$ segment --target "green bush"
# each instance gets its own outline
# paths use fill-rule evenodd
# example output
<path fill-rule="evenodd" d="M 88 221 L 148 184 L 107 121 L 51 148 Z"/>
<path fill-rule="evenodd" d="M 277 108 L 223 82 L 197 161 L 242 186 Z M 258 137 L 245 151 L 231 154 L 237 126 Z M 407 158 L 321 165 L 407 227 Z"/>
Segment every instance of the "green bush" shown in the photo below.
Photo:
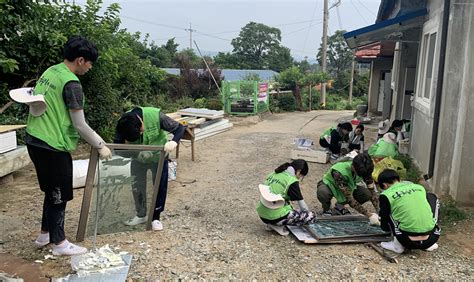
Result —
<path fill-rule="evenodd" d="M 296 101 L 293 95 L 291 94 L 283 94 L 278 97 L 278 106 L 282 111 L 286 111 L 291 112 L 295 111 L 296 107 Z"/>
<path fill-rule="evenodd" d="M 464 220 L 468 218 L 468 216 L 466 212 L 458 208 L 456 202 L 451 198 L 453 197 L 447 197 L 443 199 L 442 198 L 440 209 L 440 220 L 443 225 L 450 225 L 458 221 Z"/>
<path fill-rule="evenodd" d="M 206 98 L 199 98 L 195 100 L 194 101 L 194 107 L 197 108 L 206 108 L 207 103 Z"/>
<path fill-rule="evenodd" d="M 422 177 L 422 173 L 418 167 L 414 162 L 412 157 L 408 155 L 406 155 L 398 154 L 394 159 L 401 161 L 403 165 L 406 170 L 406 178 L 402 180 L 404 180 L 409 181 L 417 184 Z"/>
<path fill-rule="evenodd" d="M 223 110 L 223 104 L 220 98 L 221 97 L 215 97 L 207 99 L 206 108 L 213 110 Z"/>

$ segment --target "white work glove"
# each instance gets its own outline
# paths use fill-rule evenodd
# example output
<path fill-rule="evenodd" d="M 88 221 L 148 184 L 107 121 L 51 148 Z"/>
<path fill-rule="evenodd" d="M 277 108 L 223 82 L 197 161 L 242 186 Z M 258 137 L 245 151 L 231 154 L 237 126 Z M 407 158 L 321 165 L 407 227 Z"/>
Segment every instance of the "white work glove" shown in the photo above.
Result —
<path fill-rule="evenodd" d="M 370 225 L 376 225 L 380 226 L 380 224 L 379 215 L 376 213 L 371 213 L 373 214 L 369 217 Z"/>
<path fill-rule="evenodd" d="M 138 156 L 138 160 L 144 162 L 145 162 L 153 157 L 153 153 L 150 151 L 141 151 Z"/>
<path fill-rule="evenodd" d="M 100 159 L 104 160 L 108 160 L 112 158 L 112 153 L 110 149 L 106 146 L 101 147 L 103 148 L 98 149 L 98 151 Z"/>
<path fill-rule="evenodd" d="M 170 153 L 171 151 L 175 150 L 178 144 L 176 143 L 178 142 L 173 141 L 169 141 L 165 143 L 164 149 L 166 153 Z"/>

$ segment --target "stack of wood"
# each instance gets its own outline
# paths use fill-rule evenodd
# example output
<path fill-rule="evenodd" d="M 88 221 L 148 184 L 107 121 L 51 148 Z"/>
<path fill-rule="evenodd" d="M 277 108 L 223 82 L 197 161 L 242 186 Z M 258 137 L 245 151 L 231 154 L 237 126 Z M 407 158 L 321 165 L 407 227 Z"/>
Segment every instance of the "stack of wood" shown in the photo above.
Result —
<path fill-rule="evenodd" d="M 223 132 L 231 129 L 233 125 L 228 119 L 224 119 L 224 111 L 211 110 L 203 108 L 199 109 L 193 108 L 187 108 L 178 111 L 174 113 L 166 114 L 169 116 L 184 125 L 186 125 L 190 128 L 194 128 L 195 140 L 200 140 Z"/>

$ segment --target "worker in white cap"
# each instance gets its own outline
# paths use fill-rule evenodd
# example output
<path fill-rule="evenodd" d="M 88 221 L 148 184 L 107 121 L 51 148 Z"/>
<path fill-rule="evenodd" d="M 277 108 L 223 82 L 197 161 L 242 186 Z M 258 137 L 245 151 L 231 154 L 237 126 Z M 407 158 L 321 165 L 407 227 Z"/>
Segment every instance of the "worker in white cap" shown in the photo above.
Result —
<path fill-rule="evenodd" d="M 263 222 L 266 223 L 266 231 L 274 231 L 281 235 L 286 236 L 290 232 L 284 227 L 287 225 L 303 225 L 311 222 L 315 220 L 315 213 L 309 210 L 303 198 L 299 184 L 302 179 L 307 175 L 309 169 L 306 161 L 301 159 L 296 159 L 290 163 L 287 162 L 281 165 L 272 173 L 268 176 L 264 184 L 259 186 L 260 195 L 260 200 L 257 206 L 257 212 Z M 299 210 L 294 209 L 290 202 L 298 202 Z"/>

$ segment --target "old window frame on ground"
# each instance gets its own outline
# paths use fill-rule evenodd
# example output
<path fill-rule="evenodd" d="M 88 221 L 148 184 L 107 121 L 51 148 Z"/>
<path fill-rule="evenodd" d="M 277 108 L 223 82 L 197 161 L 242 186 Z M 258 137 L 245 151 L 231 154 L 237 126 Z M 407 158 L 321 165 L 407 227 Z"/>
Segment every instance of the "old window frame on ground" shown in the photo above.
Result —
<path fill-rule="evenodd" d="M 90 212 L 90 208 L 95 179 L 98 169 L 99 155 L 97 149 L 92 148 L 89 163 L 83 197 L 77 233 L 76 236 L 76 241 L 80 242 L 84 240 L 86 232 L 87 224 Z M 165 158 L 160 158 L 153 187 L 153 193 L 151 205 L 148 207 L 147 216 L 146 230 L 151 230 L 151 223 L 158 193 L 161 176 L 164 165 Z M 148 151 L 159 151 L 162 156 L 165 156 L 164 146 L 148 145 L 118 144 L 106 144 L 107 147 L 114 150 L 125 150 Z"/>

